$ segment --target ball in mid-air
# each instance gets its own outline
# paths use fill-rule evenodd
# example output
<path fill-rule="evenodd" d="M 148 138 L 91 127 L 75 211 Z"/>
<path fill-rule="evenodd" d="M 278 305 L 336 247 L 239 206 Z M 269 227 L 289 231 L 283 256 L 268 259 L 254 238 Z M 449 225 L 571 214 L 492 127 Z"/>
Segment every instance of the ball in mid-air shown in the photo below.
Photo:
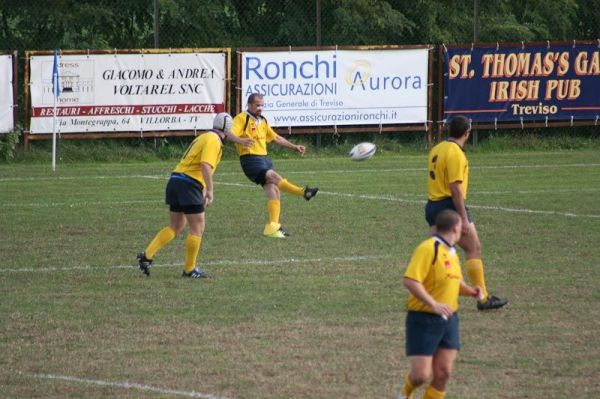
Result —
<path fill-rule="evenodd" d="M 376 145 L 372 143 L 368 142 L 364 142 L 358 144 L 353 147 L 349 153 L 350 158 L 355 161 L 362 161 L 370 159 L 375 153 L 376 149 Z"/>

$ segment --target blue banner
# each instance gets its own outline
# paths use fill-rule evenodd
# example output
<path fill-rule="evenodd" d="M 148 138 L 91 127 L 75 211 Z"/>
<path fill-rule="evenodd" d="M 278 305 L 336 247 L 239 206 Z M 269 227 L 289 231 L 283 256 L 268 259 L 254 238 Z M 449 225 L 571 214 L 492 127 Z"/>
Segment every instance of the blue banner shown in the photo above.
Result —
<path fill-rule="evenodd" d="M 598 45 L 584 44 L 567 45 L 531 46 L 526 43 L 522 46 L 485 48 L 451 48 L 444 52 L 444 119 L 449 119 L 452 115 L 461 114 L 471 118 L 473 122 L 490 123 L 532 121 L 596 120 L 600 114 L 600 49 Z"/>

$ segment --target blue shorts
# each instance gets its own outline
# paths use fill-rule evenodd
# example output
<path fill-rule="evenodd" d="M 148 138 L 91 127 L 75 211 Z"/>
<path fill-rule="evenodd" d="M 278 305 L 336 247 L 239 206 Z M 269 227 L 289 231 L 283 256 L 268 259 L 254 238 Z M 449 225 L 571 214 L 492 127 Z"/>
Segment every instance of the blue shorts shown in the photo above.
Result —
<path fill-rule="evenodd" d="M 265 156 L 251 155 L 242 155 L 240 159 L 241 166 L 247 178 L 256 184 L 261 185 L 266 184 L 266 174 L 268 170 L 273 169 L 273 164 L 271 159 Z"/>
<path fill-rule="evenodd" d="M 446 209 L 450 209 L 456 211 L 452 198 L 446 198 L 446 199 L 435 201 L 428 200 L 425 207 L 425 217 L 429 226 L 435 226 L 436 216 L 441 212 Z M 469 222 L 473 222 L 471 216 L 469 209 L 465 206 L 466 211 Z"/>
<path fill-rule="evenodd" d="M 182 212 L 186 214 L 196 214 L 204 212 L 204 206 L 203 187 L 201 183 L 194 179 L 182 173 L 173 173 L 168 181 L 166 189 L 165 201 L 170 207 L 170 211 L 175 212 Z"/>
<path fill-rule="evenodd" d="M 438 348 L 453 349 L 460 350 L 459 318 L 457 313 L 454 313 L 452 317 L 447 321 L 438 315 L 424 312 L 412 311 L 408 311 L 405 324 L 406 326 L 406 338 L 405 342 L 406 356 L 433 356 Z"/>

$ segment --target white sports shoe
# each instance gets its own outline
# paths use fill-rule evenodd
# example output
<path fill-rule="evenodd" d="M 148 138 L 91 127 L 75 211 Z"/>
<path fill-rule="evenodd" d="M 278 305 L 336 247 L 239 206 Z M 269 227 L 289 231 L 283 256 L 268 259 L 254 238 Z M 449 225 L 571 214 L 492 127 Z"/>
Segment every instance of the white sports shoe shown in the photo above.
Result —
<path fill-rule="evenodd" d="M 286 234 L 280 227 L 280 229 L 271 234 L 265 235 L 266 237 L 275 238 L 286 238 Z"/>

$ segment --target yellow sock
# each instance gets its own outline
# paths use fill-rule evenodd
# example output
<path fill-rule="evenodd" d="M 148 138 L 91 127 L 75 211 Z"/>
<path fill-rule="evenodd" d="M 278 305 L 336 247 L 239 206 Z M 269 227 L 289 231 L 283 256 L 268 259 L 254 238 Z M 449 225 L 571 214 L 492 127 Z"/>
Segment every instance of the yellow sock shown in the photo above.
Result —
<path fill-rule="evenodd" d="M 299 196 L 303 196 L 304 194 L 304 189 L 301 188 L 291 183 L 286 179 L 281 179 L 277 185 L 280 190 L 289 193 L 294 194 Z"/>
<path fill-rule="evenodd" d="M 185 272 L 189 273 L 195 268 L 196 264 L 197 257 L 200 251 L 202 238 L 203 237 L 190 234 L 186 238 L 186 249 L 185 262 L 184 266 Z"/>
<path fill-rule="evenodd" d="M 423 397 L 423 399 L 444 399 L 446 394 L 447 393 L 443 391 L 439 391 L 433 387 L 434 386 L 429 385 Z"/>
<path fill-rule="evenodd" d="M 280 201 L 278 200 L 268 200 L 268 207 L 269 223 L 279 223 L 280 215 Z"/>
<path fill-rule="evenodd" d="M 269 222 L 265 226 L 263 234 L 268 236 L 274 233 L 280 229 L 281 225 L 279 222 L 280 214 L 280 200 L 268 200 L 267 206 L 268 210 Z"/>
<path fill-rule="evenodd" d="M 404 381 L 404 386 L 402 392 L 402 394 L 408 398 L 411 398 L 413 391 L 418 387 L 414 385 L 413 384 L 410 378 L 410 374 L 407 374 Z"/>
<path fill-rule="evenodd" d="M 484 301 L 487 301 L 488 293 L 485 283 L 484 274 L 484 268 L 483 263 L 481 259 L 468 259 L 465 264 L 466 264 L 466 272 L 468 276 L 472 286 L 480 286 L 483 292 Z"/>
<path fill-rule="evenodd" d="M 157 233 L 154 238 L 148 246 L 145 251 L 145 257 L 148 259 L 153 259 L 155 254 L 177 236 L 175 232 L 169 225 Z"/>

